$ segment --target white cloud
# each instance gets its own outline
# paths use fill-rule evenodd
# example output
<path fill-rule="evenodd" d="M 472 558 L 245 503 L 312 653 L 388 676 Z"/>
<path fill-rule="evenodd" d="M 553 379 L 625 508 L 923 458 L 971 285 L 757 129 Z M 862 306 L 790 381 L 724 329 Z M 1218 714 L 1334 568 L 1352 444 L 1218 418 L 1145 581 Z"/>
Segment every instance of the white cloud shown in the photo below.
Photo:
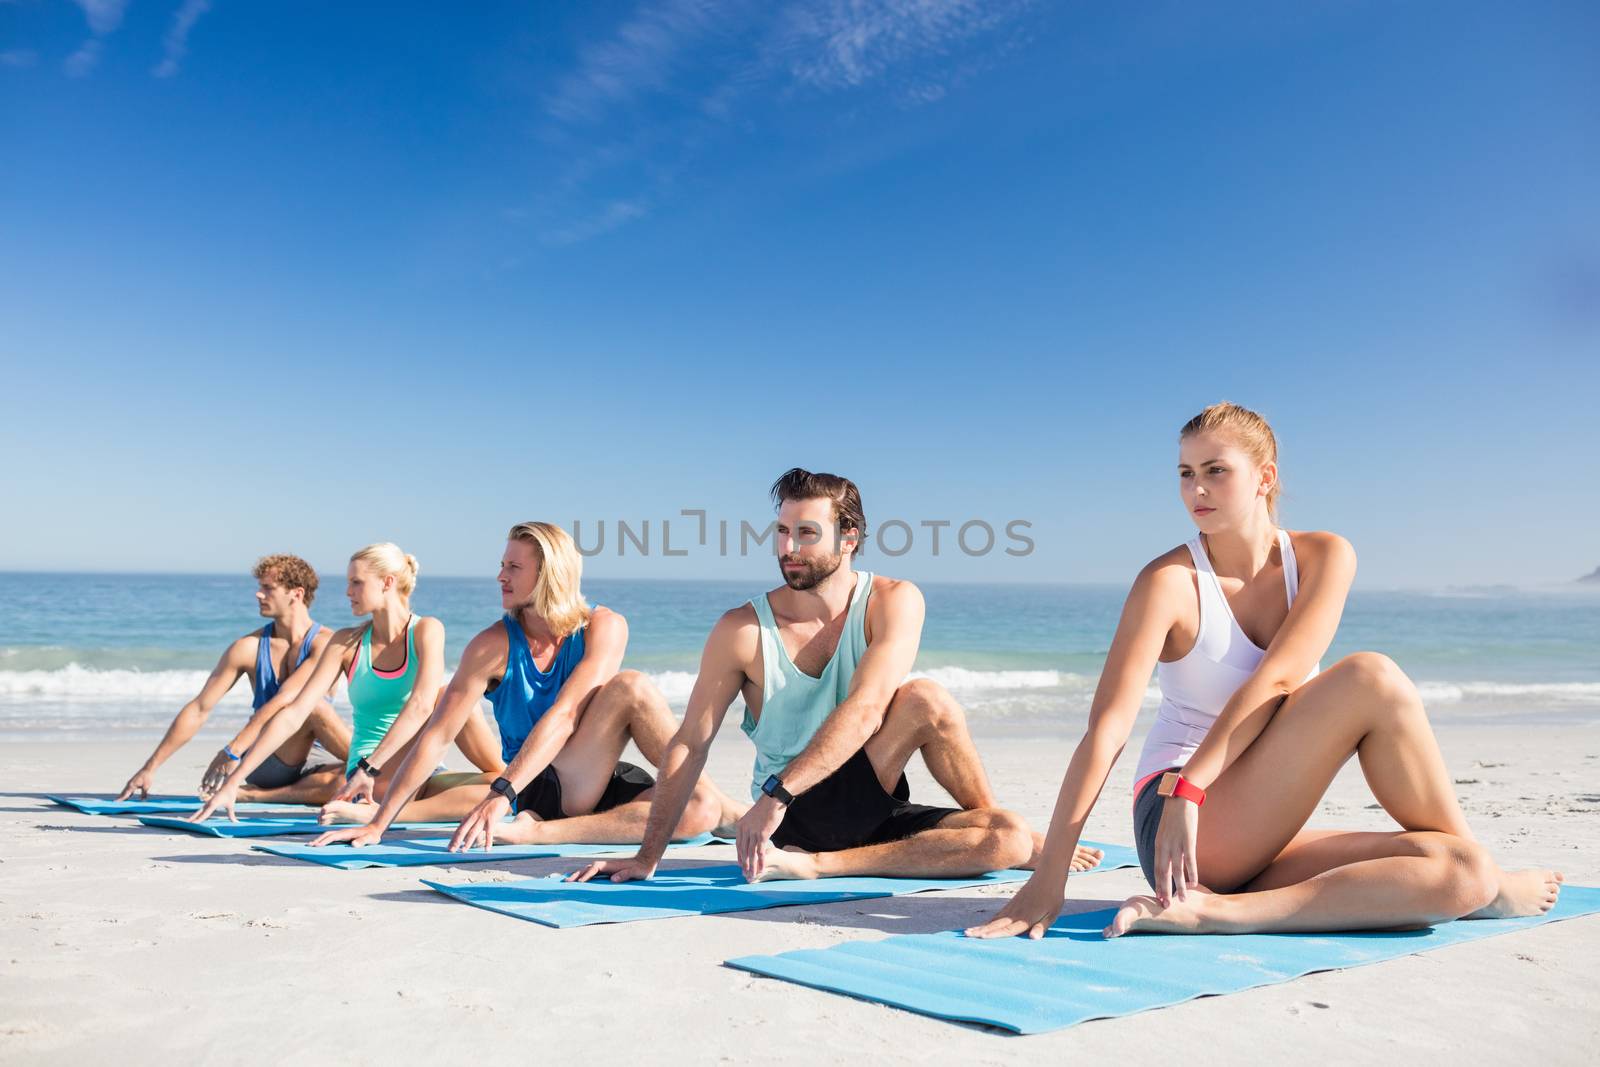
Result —
<path fill-rule="evenodd" d="M 649 206 L 641 199 L 612 201 L 598 214 L 546 235 L 545 243 L 558 246 L 576 244 L 615 230 L 648 214 Z"/>
<path fill-rule="evenodd" d="M 28 49 L 14 49 L 0 52 L 0 66 L 15 68 L 33 67 L 37 59 L 37 53 Z"/>
<path fill-rule="evenodd" d="M 641 92 L 666 88 L 680 53 L 710 32 L 731 13 L 730 5 L 719 0 L 666 0 L 642 6 L 610 39 L 582 50 L 577 68 L 562 80 L 545 104 L 549 115 L 570 122 L 598 119 L 609 105 L 629 100 Z"/>
<path fill-rule="evenodd" d="M 84 12 L 91 31 L 96 37 L 108 35 L 120 26 L 128 0 L 73 0 Z"/>
<path fill-rule="evenodd" d="M 63 71 L 70 77 L 85 77 L 96 67 L 104 51 L 103 38 L 116 30 L 121 24 L 128 0 L 73 0 L 84 12 L 92 36 L 86 39 L 82 45 L 63 62 Z"/>
<path fill-rule="evenodd" d="M 87 76 L 97 64 L 103 51 L 103 41 L 97 37 L 92 37 L 85 40 L 83 44 L 63 62 L 63 71 L 70 77 L 78 78 Z"/>
<path fill-rule="evenodd" d="M 178 72 L 180 64 L 187 51 L 187 39 L 195 23 L 211 6 L 211 0 L 183 0 L 163 41 L 165 54 L 161 62 L 153 69 L 152 74 L 157 77 L 168 78 L 175 76 Z"/>
<path fill-rule="evenodd" d="M 1026 3 L 1010 0 L 823 0 L 790 5 L 781 16 L 773 53 L 797 83 L 817 89 L 830 90 L 859 87 L 880 76 L 895 65 L 919 58 L 948 53 L 952 46 L 1010 21 Z"/>

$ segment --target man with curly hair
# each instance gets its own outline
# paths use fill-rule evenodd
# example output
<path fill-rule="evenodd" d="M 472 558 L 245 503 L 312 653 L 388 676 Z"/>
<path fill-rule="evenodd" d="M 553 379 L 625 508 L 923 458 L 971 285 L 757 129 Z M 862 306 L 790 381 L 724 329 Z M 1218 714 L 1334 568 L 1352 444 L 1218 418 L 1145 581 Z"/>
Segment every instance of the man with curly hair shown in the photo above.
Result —
<path fill-rule="evenodd" d="M 269 622 L 230 643 L 198 694 L 181 708 L 153 753 L 126 784 L 117 799 L 148 795 L 156 770 L 197 733 L 217 703 L 243 675 L 251 680 L 255 714 L 214 757 L 202 780 L 201 793 L 210 791 L 253 743 L 269 719 L 259 714 L 287 678 L 300 671 L 309 672 L 333 632 L 312 620 L 308 612 L 318 586 L 318 574 L 305 560 L 291 554 L 275 554 L 261 558 L 251 572 L 258 582 L 256 596 L 259 612 Z M 322 803 L 338 789 L 351 731 L 324 699 L 297 732 L 246 779 L 252 788 L 248 799 L 286 803 Z M 333 761 L 310 763 L 313 743 L 320 743 Z"/>

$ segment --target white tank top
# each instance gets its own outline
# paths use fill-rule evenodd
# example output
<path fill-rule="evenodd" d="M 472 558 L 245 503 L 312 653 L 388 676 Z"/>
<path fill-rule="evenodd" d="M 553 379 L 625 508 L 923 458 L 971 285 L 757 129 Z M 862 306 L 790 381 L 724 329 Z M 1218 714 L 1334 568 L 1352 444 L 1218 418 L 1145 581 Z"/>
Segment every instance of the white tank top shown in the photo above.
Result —
<path fill-rule="evenodd" d="M 1141 784 L 1152 774 L 1186 764 L 1237 689 L 1250 677 L 1266 653 L 1244 633 L 1236 620 L 1199 536 L 1187 544 L 1195 564 L 1199 601 L 1198 631 L 1193 648 L 1178 661 L 1157 663 L 1156 676 L 1162 698 L 1154 725 L 1146 738 L 1134 779 Z M 1277 533 L 1288 603 L 1291 607 L 1298 590 L 1298 570 L 1290 538 L 1282 528 Z M 1307 679 L 1318 673 L 1314 666 Z"/>

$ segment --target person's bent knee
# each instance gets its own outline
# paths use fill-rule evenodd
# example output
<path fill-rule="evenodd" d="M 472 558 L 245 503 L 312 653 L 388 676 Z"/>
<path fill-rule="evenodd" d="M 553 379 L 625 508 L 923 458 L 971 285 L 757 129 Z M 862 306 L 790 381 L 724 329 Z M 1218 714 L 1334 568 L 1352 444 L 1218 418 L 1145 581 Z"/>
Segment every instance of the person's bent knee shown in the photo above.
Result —
<path fill-rule="evenodd" d="M 1005 809 L 988 809 L 985 831 L 993 869 L 1002 869 L 1015 867 L 1025 863 L 1032 857 L 1034 845 L 1031 830 L 1021 817 Z"/>
<path fill-rule="evenodd" d="M 1448 866 L 1448 876 L 1453 898 L 1452 903 L 1455 918 L 1472 913 L 1490 904 L 1496 897 L 1499 887 L 1499 869 L 1483 846 L 1461 838 L 1452 838 L 1444 859 Z"/>
<path fill-rule="evenodd" d="M 1419 855 L 1431 861 L 1439 895 L 1439 921 L 1450 921 L 1478 910 L 1490 903 L 1498 893 L 1499 871 L 1486 849 L 1475 842 L 1449 834 L 1436 832 L 1415 835 L 1414 844 Z"/>
<path fill-rule="evenodd" d="M 943 685 L 931 679 L 919 678 L 906 682 L 896 690 L 895 701 L 914 711 L 936 727 L 945 728 L 962 724 L 964 717 L 960 706 Z"/>
<path fill-rule="evenodd" d="M 697 785 L 676 827 L 675 837 L 679 839 L 690 838 L 709 832 L 716 827 L 721 813 L 720 805 L 709 788 L 703 784 Z"/>
<path fill-rule="evenodd" d="M 1333 669 L 1351 675 L 1364 690 L 1383 697 L 1410 699 L 1417 697 L 1415 687 L 1399 666 L 1389 657 L 1380 653 L 1364 651 L 1350 654 L 1336 664 Z"/>
<path fill-rule="evenodd" d="M 637 670 L 629 669 L 618 672 L 602 689 L 614 696 L 623 698 L 627 703 L 639 703 L 651 700 L 656 694 L 655 688 L 646 675 Z"/>

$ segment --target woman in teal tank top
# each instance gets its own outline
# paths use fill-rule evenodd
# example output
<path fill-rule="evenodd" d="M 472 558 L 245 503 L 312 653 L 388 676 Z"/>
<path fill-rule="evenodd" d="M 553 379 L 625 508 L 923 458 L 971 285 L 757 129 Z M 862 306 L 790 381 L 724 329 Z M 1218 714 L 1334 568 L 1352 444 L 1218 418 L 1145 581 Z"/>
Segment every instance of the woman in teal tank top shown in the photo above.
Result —
<path fill-rule="evenodd" d="M 388 785 L 388 769 L 400 767 L 412 740 L 430 715 L 443 683 L 444 626 L 437 618 L 414 615 L 409 605 L 417 574 L 417 560 L 390 542 L 366 546 L 352 556 L 347 571 L 347 593 L 353 614 L 370 616 L 368 623 L 338 631 L 325 647 L 309 680 L 294 694 L 285 687 L 271 703 L 280 703 L 257 742 L 193 819 L 200 822 L 220 808 L 231 813 L 246 776 L 254 769 L 251 753 L 272 752 L 283 736 L 290 736 L 341 673 L 346 677 L 353 714 L 353 734 L 347 765 L 347 782 L 332 801 L 382 797 Z M 497 772 L 503 768 L 494 737 L 480 717 L 475 717 L 462 732 L 457 744 L 481 770 Z"/>

